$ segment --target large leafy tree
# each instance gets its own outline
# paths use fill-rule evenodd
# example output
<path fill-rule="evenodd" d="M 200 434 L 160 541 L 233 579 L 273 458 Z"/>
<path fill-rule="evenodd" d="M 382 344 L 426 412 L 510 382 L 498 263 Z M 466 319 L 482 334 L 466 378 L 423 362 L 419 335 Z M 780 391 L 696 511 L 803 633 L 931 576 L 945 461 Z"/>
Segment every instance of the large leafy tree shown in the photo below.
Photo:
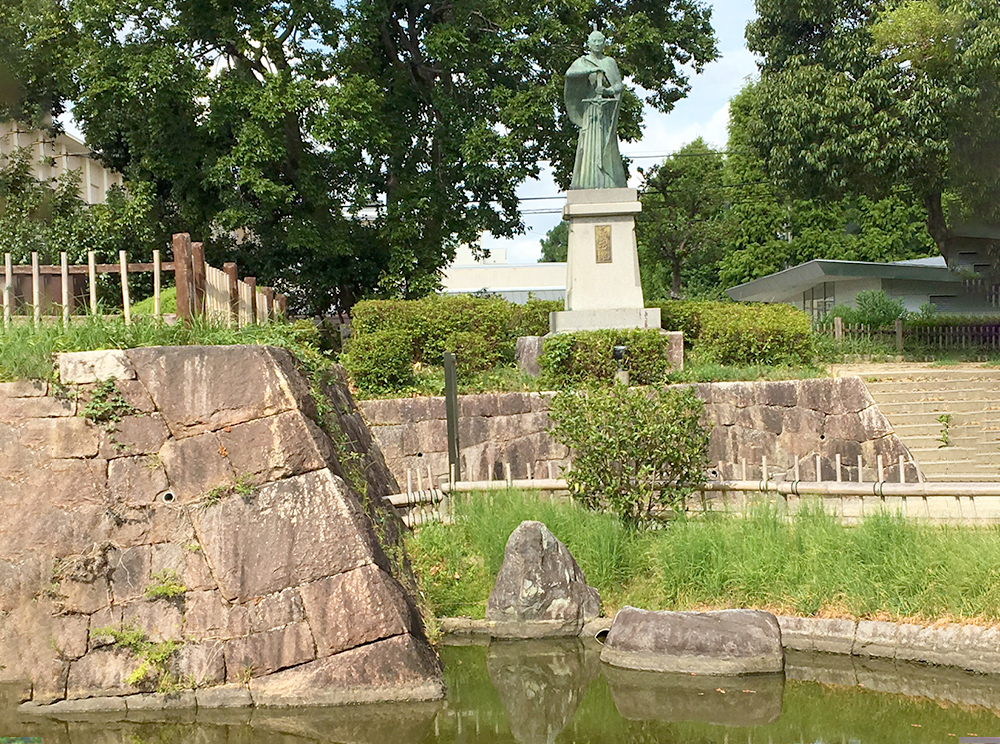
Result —
<path fill-rule="evenodd" d="M 564 218 L 547 232 L 545 237 L 540 240 L 541 250 L 539 262 L 566 262 L 568 255 L 569 224 Z"/>
<path fill-rule="evenodd" d="M 757 0 L 759 18 L 747 28 L 748 46 L 762 56 L 758 104 L 750 135 L 768 170 L 795 194 L 810 196 L 840 197 L 849 192 L 880 198 L 906 191 L 924 210 L 928 233 L 947 257 L 954 217 L 947 208 L 950 194 L 961 208 L 958 218 L 1000 219 L 1000 116 L 1000 5 L 991 0 Z"/>
<path fill-rule="evenodd" d="M 683 295 L 683 278 L 715 265 L 726 233 L 726 199 L 723 184 L 723 154 L 707 145 L 703 139 L 699 138 L 684 146 L 646 174 L 642 198 L 643 210 L 636 223 L 645 295 L 650 299 L 657 299 L 667 294 L 674 299 Z"/>
<path fill-rule="evenodd" d="M 176 227 L 203 232 L 215 257 L 236 256 L 247 269 L 291 292 L 299 307 L 317 312 L 347 307 L 364 294 L 420 295 L 432 289 L 458 241 L 472 242 L 483 229 L 504 237 L 522 230 L 514 188 L 526 178 L 537 175 L 539 160 L 550 160 L 560 186 L 569 182 L 576 133 L 561 108 L 562 72 L 580 52 L 589 27 L 599 26 L 614 39 L 613 54 L 655 107 L 666 112 L 689 90 L 688 76 L 716 56 L 708 9 L 697 0 L 566 0 L 498 2 L 491 0 L 350 0 L 343 4 L 314 0 L 66 0 L 81 37 L 75 113 L 104 162 L 135 179 L 153 182 L 163 218 Z M 629 93 L 623 106 L 620 135 L 638 137 L 643 102 Z"/>

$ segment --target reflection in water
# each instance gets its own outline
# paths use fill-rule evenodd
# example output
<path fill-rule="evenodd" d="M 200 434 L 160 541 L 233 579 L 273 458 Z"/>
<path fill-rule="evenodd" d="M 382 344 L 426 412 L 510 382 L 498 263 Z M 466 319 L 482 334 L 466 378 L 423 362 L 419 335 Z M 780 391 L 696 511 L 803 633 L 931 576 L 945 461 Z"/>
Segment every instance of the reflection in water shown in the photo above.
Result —
<path fill-rule="evenodd" d="M 194 711 L 101 716 L 61 721 L 26 718 L 15 711 L 16 694 L 0 686 L 0 736 L 39 736 L 44 744 L 463 744 L 509 744 L 531 742 L 563 744 L 672 744 L 676 742 L 771 744 L 938 744 L 965 736 L 1000 736 L 1000 678 L 905 664 L 822 655 L 788 654 L 783 696 L 780 676 L 757 677 L 668 679 L 662 675 L 616 670 L 598 663 L 595 649 L 575 641 L 563 643 L 520 642 L 441 649 L 449 695 L 444 702 L 409 705 L 354 706 L 332 709 Z"/>
<path fill-rule="evenodd" d="M 585 651 L 584 644 L 577 638 L 542 641 L 494 641 L 488 646 L 487 665 L 490 679 L 507 713 L 511 732 L 519 744 L 552 744 L 573 717 L 586 689 L 599 673 L 600 662 L 597 654 Z"/>
<path fill-rule="evenodd" d="M 738 676 L 696 676 L 629 670 L 606 666 L 603 670 L 616 708 L 624 718 L 632 720 L 655 720 L 671 722 L 698 721 L 728 726 L 758 726 L 776 721 L 781 714 L 785 675 L 779 673 Z"/>

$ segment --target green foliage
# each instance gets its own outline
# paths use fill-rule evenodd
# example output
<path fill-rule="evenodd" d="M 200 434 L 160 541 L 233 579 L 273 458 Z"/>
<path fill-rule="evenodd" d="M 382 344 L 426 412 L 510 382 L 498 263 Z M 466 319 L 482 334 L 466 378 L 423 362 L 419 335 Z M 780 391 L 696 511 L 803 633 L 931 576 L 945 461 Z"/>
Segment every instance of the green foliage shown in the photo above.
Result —
<path fill-rule="evenodd" d="M 542 521 L 567 545 L 592 585 L 600 591 L 605 616 L 626 604 L 647 608 L 680 610 L 737 607 L 760 608 L 787 614 L 934 622 L 940 620 L 975 620 L 995 623 L 1000 618 L 1000 532 L 993 526 L 937 525 L 908 520 L 890 513 L 872 513 L 855 526 L 843 526 L 835 516 L 807 503 L 791 517 L 765 502 L 751 508 L 745 517 L 720 514 L 675 519 L 661 531 L 630 531 L 611 515 L 589 512 L 573 504 L 516 492 L 471 495 L 455 503 L 455 525 L 428 525 L 417 529 L 407 540 L 419 581 L 433 609 L 440 615 L 467 614 L 481 618 L 509 534 L 524 518 Z"/>
<path fill-rule="evenodd" d="M 96 423 L 111 424 L 119 422 L 124 417 L 139 412 L 124 397 L 118 389 L 113 378 L 109 378 L 98 383 L 91 392 L 90 398 L 80 411 L 80 415 Z"/>
<path fill-rule="evenodd" d="M 413 343 L 403 330 L 381 329 L 365 333 L 356 331 L 339 359 L 356 387 L 365 394 L 377 394 L 406 388 L 415 382 L 413 363 Z"/>
<path fill-rule="evenodd" d="M 539 262 L 566 262 L 568 254 L 569 224 L 564 218 L 554 227 L 547 232 L 545 237 L 540 240 L 541 250 Z"/>
<path fill-rule="evenodd" d="M 814 359 L 816 348 L 810 320 L 805 314 L 789 305 L 750 303 L 744 305 L 734 304 L 729 305 L 719 304 L 703 311 L 701 317 L 701 333 L 695 348 L 707 358 L 726 365 L 781 364 L 808 364 Z"/>
<path fill-rule="evenodd" d="M 169 287 L 161 290 L 161 305 L 160 312 L 163 314 L 169 314 L 176 313 L 176 287 Z M 151 296 L 133 304 L 131 308 L 132 315 L 153 315 L 154 309 L 154 298 Z"/>
<path fill-rule="evenodd" d="M 650 300 L 682 296 L 684 278 L 693 278 L 699 269 L 710 271 L 717 264 L 720 249 L 727 234 L 726 195 L 723 189 L 723 154 L 707 145 L 703 139 L 699 138 L 682 147 L 663 162 L 646 173 L 642 199 L 643 209 L 636 222 L 636 229 L 643 283 L 644 296 Z M 715 277 L 701 278 L 703 284 L 716 284 Z"/>
<path fill-rule="evenodd" d="M 703 312 L 719 304 L 711 301 L 699 300 L 668 300 L 660 303 L 647 303 L 647 307 L 655 307 L 660 309 L 661 315 L 661 326 L 664 330 L 673 331 L 680 331 L 684 333 L 685 344 L 688 346 L 701 335 L 701 317 Z"/>
<path fill-rule="evenodd" d="M 841 317 L 844 323 L 862 325 L 878 328 L 892 326 L 897 318 L 908 318 L 902 300 L 897 298 L 889 298 L 883 290 L 865 290 L 857 293 L 855 300 L 855 307 L 851 307 L 840 305 L 834 307 L 830 313 L 831 317 Z"/>
<path fill-rule="evenodd" d="M 557 388 L 588 382 L 611 383 L 615 378 L 619 363 L 612 357 L 615 345 L 622 345 L 628 348 L 622 366 L 630 372 L 630 383 L 638 385 L 653 384 L 662 381 L 671 370 L 669 358 L 669 339 L 655 329 L 615 330 L 605 330 L 564 333 L 545 339 L 539 361 L 544 381 Z"/>
<path fill-rule="evenodd" d="M 226 499 L 238 496 L 246 501 L 250 500 L 256 495 L 256 489 L 252 479 L 248 474 L 241 474 L 231 483 L 217 486 L 206 492 L 200 502 L 201 508 L 206 509 L 217 505 Z"/>
<path fill-rule="evenodd" d="M 187 591 L 187 587 L 183 584 L 180 577 L 175 571 L 168 569 L 164 569 L 158 572 L 154 572 L 151 576 L 151 582 L 147 587 L 144 593 L 145 599 L 154 600 L 162 598 L 172 598 L 183 595 Z"/>
<path fill-rule="evenodd" d="M 172 691 L 179 685 L 170 670 L 170 663 L 181 645 L 174 641 L 167 641 L 156 643 L 150 641 L 142 629 L 133 625 L 126 625 L 121 628 L 109 626 L 90 630 L 90 639 L 111 638 L 113 644 L 130 652 L 139 659 L 140 663 L 128 677 L 127 684 L 145 689 L 153 689 L 160 692 Z"/>
<path fill-rule="evenodd" d="M 952 421 L 952 414 L 945 413 L 938 416 L 936 419 L 941 425 L 940 434 L 937 440 L 941 443 L 938 447 L 942 448 L 950 446 L 950 428 Z"/>
<path fill-rule="evenodd" d="M 611 511 L 629 528 L 641 527 L 670 516 L 670 511 L 683 507 L 683 500 L 704 478 L 703 468 L 706 462 L 709 434 L 700 422 L 704 406 L 691 388 L 630 388 L 617 383 L 610 388 L 593 388 L 557 393 L 548 412 L 554 421 L 553 438 L 572 449 L 573 465 L 565 477 L 572 495 L 590 509 Z"/>

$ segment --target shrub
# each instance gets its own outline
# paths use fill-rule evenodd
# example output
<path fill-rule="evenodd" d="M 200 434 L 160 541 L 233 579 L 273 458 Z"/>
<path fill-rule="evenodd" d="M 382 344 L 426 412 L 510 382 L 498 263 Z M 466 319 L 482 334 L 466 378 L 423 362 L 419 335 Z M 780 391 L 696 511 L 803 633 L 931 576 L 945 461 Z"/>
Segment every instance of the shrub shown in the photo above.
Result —
<path fill-rule="evenodd" d="M 445 344 L 445 350 L 455 353 L 456 361 L 456 371 L 459 379 L 465 381 L 475 374 L 493 368 L 500 360 L 498 350 L 495 343 L 478 333 L 467 331 L 458 331 L 450 335 Z"/>
<path fill-rule="evenodd" d="M 889 298 L 883 290 L 866 290 L 857 293 L 854 308 L 843 305 L 837 305 L 829 312 L 829 317 L 840 317 L 845 324 L 869 326 L 879 328 L 893 325 L 897 318 L 905 318 L 907 314 L 903 304 L 902 300 Z"/>
<path fill-rule="evenodd" d="M 687 346 L 701 335 L 701 318 L 703 312 L 717 306 L 731 306 L 731 303 L 724 303 L 708 301 L 686 300 L 669 300 L 649 307 L 659 307 L 661 314 L 661 326 L 664 330 L 673 331 L 682 331 Z"/>
<path fill-rule="evenodd" d="M 616 383 L 610 388 L 593 388 L 559 392 L 552 401 L 550 415 L 554 422 L 553 437 L 573 450 L 573 466 L 566 476 L 568 485 L 575 498 L 589 508 L 612 511 L 627 526 L 632 528 L 645 525 L 663 516 L 664 510 L 673 508 L 703 480 L 709 437 L 708 432 L 700 423 L 704 405 L 691 388 L 630 388 Z"/>
<path fill-rule="evenodd" d="M 637 386 L 661 382 L 671 370 L 669 359 L 669 338 L 654 329 L 614 330 L 610 329 L 559 334 L 545 340 L 539 363 L 546 381 L 557 388 L 588 381 L 612 382 L 619 366 L 613 357 L 613 346 L 620 345 L 627 347 L 627 353 L 622 366 L 630 372 L 630 381 Z"/>
<path fill-rule="evenodd" d="M 815 354 L 815 340 L 809 318 L 801 311 L 789 305 L 781 304 L 755 304 L 718 304 L 704 311 L 701 317 L 701 332 L 696 347 L 705 357 L 722 364 L 737 365 L 765 364 L 769 365 L 810 363 Z"/>
<path fill-rule="evenodd" d="M 560 300 L 542 300 L 532 297 L 525 304 L 514 306 L 511 324 L 511 334 L 513 339 L 522 336 L 545 336 L 549 331 L 549 312 L 556 312 L 564 310 L 564 302 Z"/>
<path fill-rule="evenodd" d="M 359 390 L 369 393 L 379 393 L 393 391 L 410 386 L 415 382 L 410 339 L 404 331 L 386 330 L 377 330 L 351 339 L 348 349 L 340 358 L 342 364 Z"/>

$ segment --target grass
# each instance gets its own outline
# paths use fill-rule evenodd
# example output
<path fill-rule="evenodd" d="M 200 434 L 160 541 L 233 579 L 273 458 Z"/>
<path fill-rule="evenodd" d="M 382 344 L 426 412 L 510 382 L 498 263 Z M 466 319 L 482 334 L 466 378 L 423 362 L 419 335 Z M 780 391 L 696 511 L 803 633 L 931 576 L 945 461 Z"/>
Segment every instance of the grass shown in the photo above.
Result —
<path fill-rule="evenodd" d="M 696 609 L 752 607 L 796 615 L 934 622 L 940 620 L 993 623 L 1000 621 L 1000 527 L 941 526 L 905 521 L 896 514 L 875 514 L 854 527 L 846 527 L 817 506 L 806 508 L 788 521 L 772 506 L 760 505 L 744 518 L 723 515 L 679 519 L 658 532 L 628 532 L 610 515 L 587 512 L 571 503 L 549 501 L 529 493 L 508 492 L 474 495 L 455 503 L 455 525 L 426 525 L 410 536 L 408 546 L 415 570 L 430 607 L 438 616 L 459 615 L 482 617 L 508 534 L 524 519 L 541 520 L 568 546 L 592 585 L 600 591 L 606 616 L 626 604 L 652 609 Z"/>
<path fill-rule="evenodd" d="M 23 379 L 39 379 L 53 381 L 57 378 L 54 362 L 54 353 L 103 349 L 121 349 L 152 346 L 194 345 L 263 344 L 278 346 L 291 350 L 307 368 L 329 366 L 330 362 L 319 350 L 318 333 L 312 323 L 306 322 L 253 325 L 237 329 L 205 321 L 197 321 L 191 324 L 176 323 L 171 325 L 149 316 L 136 316 L 131 325 L 126 325 L 123 319 L 89 316 L 64 325 L 58 320 L 44 321 L 36 325 L 27 322 L 11 324 L 7 329 L 0 329 L 0 381 Z"/>

